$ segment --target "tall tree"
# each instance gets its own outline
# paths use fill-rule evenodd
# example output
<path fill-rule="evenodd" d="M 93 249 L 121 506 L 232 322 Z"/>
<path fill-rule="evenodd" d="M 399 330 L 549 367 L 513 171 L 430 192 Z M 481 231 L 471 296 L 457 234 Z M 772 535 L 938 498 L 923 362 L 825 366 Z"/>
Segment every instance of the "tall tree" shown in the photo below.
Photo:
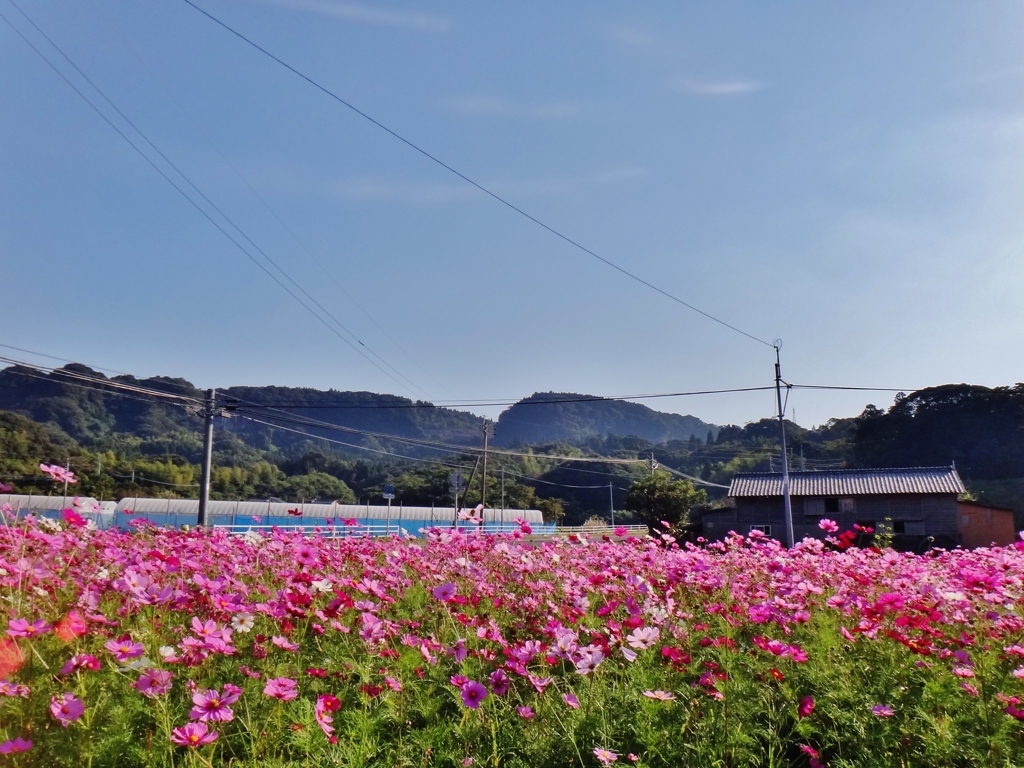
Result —
<path fill-rule="evenodd" d="M 674 481 L 667 472 L 657 472 L 640 480 L 631 486 L 624 499 L 625 508 L 654 530 L 664 521 L 673 527 L 688 523 L 689 513 L 694 505 L 706 502 L 706 491 L 696 489 L 691 481 L 683 479 Z"/>

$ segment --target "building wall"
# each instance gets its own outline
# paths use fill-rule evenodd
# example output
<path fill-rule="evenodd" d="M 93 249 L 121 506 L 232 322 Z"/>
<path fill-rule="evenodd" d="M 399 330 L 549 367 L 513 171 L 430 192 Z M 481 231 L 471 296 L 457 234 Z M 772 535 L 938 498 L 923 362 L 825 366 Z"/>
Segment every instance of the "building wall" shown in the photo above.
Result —
<path fill-rule="evenodd" d="M 898 537 L 905 536 L 909 540 L 925 540 L 931 536 L 946 547 L 959 542 L 958 511 L 956 496 L 952 494 L 864 496 L 831 499 L 792 497 L 794 533 L 797 541 L 807 536 L 822 538 L 826 534 L 817 527 L 821 518 L 836 520 L 841 530 L 853 529 L 854 524 L 870 525 L 877 530 L 889 518 Z M 721 539 L 730 529 L 746 535 L 753 526 L 769 526 L 772 538 L 784 539 L 784 504 L 782 497 L 741 497 L 735 499 L 735 509 L 710 512 L 704 514 L 704 535 L 711 539 Z"/>
<path fill-rule="evenodd" d="M 988 507 L 982 504 L 961 502 L 958 506 L 959 518 L 959 527 L 963 546 L 967 548 L 986 547 L 991 545 L 1006 546 L 1017 540 L 1013 512 L 1007 509 Z"/>

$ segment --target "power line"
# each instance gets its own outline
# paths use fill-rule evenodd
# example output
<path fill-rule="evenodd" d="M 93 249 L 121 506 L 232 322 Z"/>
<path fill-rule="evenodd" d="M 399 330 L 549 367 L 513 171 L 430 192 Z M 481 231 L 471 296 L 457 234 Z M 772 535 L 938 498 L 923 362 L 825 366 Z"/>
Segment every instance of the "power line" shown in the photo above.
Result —
<path fill-rule="evenodd" d="M 718 318 L 681 299 L 602 256 L 542 221 L 453 167 L 352 104 L 219 19 L 190 0 L 182 0 L 187 4 L 226 30 L 319 90 L 417 152 L 505 206 L 564 241 L 635 281 L 719 324 L 756 342 L 774 349 L 774 345 Z"/>
<path fill-rule="evenodd" d="M 238 169 L 212 139 L 202 126 L 185 108 L 139 54 L 121 32 L 117 23 L 94 3 L 94 8 L 103 15 L 125 46 L 148 73 L 150 77 L 163 91 L 179 110 L 195 127 L 211 147 L 231 170 L 314 263 L 338 288 L 355 307 L 401 352 L 423 373 L 429 375 L 409 352 L 378 322 L 313 253 L 296 233 L 282 218 L 269 203 Z"/>
<path fill-rule="evenodd" d="M 728 489 L 729 486 L 711 482 L 679 471 L 655 461 L 656 467 L 663 469 L 671 473 L 689 480 L 697 484 L 720 488 Z"/>
<path fill-rule="evenodd" d="M 236 240 L 161 169 L 35 46 L 7 17 L 0 13 L 0 17 L 109 125 L 170 184 L 254 263 L 335 335 L 383 373 L 401 386 L 406 386 L 385 370 L 298 297 Z M 157 147 L 53 41 L 35 23 L 13 0 L 8 0 L 50 44 L 92 87 L 157 153 L 190 186 L 236 231 L 278 271 L 289 282 L 338 326 L 351 336 L 361 346 L 380 360 L 402 378 L 406 378 L 370 349 L 301 286 L 243 231 L 240 227 L 197 187 L 185 173 Z M 417 390 L 416 385 L 407 379 L 407 383 Z"/>
<path fill-rule="evenodd" d="M 33 364 L 0 355 L 0 361 L 50 374 L 58 378 L 67 377 L 77 381 L 83 381 L 117 390 L 137 393 L 165 399 L 181 401 L 178 405 L 184 403 L 193 404 L 200 402 L 197 398 L 186 395 L 181 395 L 109 379 L 99 379 L 62 368 L 58 369 L 37 364 Z"/>
<path fill-rule="evenodd" d="M 340 401 L 332 403 L 304 403 L 291 401 L 268 403 L 251 401 L 250 406 L 277 409 L 401 409 L 509 406 L 517 405 L 528 406 L 537 406 L 564 403 L 619 401 L 695 396 L 773 390 L 773 386 L 760 386 L 739 388 L 617 396 L 587 396 L 559 398 L 508 400 L 447 402 L 443 405 L 426 402 L 416 402 L 396 404 L 382 404 L 364 403 L 357 401 Z"/>
<path fill-rule="evenodd" d="M 261 420 L 239 412 L 238 416 L 249 421 L 285 431 L 303 435 L 315 439 L 373 453 L 396 457 L 418 462 L 428 463 L 452 468 L 469 469 L 469 466 L 455 463 L 408 456 L 389 451 L 348 443 L 334 439 L 325 437 L 296 429 L 282 426 Z"/>

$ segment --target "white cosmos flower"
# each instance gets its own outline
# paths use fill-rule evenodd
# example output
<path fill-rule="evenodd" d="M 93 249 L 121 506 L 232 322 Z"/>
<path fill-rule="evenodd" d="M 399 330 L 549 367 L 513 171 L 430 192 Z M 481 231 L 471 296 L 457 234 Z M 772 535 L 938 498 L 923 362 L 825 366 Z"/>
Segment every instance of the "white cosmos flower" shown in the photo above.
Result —
<path fill-rule="evenodd" d="M 237 632 L 244 633 L 250 632 L 254 626 L 254 619 L 253 615 L 247 612 L 242 612 L 234 615 L 231 621 L 232 629 Z"/>
<path fill-rule="evenodd" d="M 326 593 L 330 592 L 333 586 L 331 581 L 327 577 L 311 583 L 311 587 L 315 592 Z"/>

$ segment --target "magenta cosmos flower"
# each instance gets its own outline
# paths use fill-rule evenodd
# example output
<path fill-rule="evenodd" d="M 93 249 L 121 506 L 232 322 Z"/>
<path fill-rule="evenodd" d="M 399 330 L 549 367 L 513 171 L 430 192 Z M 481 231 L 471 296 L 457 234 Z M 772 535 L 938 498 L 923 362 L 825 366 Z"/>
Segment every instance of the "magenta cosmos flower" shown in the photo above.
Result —
<path fill-rule="evenodd" d="M 130 659 L 140 657 L 144 652 L 144 647 L 142 644 L 133 642 L 130 637 L 126 636 L 118 639 L 109 641 L 103 647 L 111 653 L 112 653 L 117 661 L 122 663 Z"/>
<path fill-rule="evenodd" d="M 84 712 L 84 704 L 71 693 L 66 693 L 59 696 L 52 697 L 50 705 L 50 711 L 52 716 L 60 722 L 62 726 L 66 728 L 72 723 L 78 720 Z"/>
<path fill-rule="evenodd" d="M 488 691 L 481 683 L 470 680 L 463 684 L 461 688 L 461 695 L 464 705 L 473 709 L 477 709 L 482 701 L 488 697 Z"/>
<path fill-rule="evenodd" d="M 17 638 L 21 637 L 28 638 L 38 635 L 45 634 L 53 627 L 44 620 L 40 619 L 30 623 L 25 619 L 14 619 L 9 622 L 8 635 Z"/>
<path fill-rule="evenodd" d="M 173 729 L 170 738 L 171 742 L 177 745 L 182 746 L 196 747 L 212 743 L 216 741 L 219 735 L 217 731 L 210 731 L 207 725 L 201 722 L 195 722 Z"/>
<path fill-rule="evenodd" d="M 27 751 L 33 747 L 33 742 L 18 737 L 0 744 L 0 754 L 14 754 Z"/>
<path fill-rule="evenodd" d="M 530 706 L 518 706 L 517 711 L 520 717 L 529 720 L 533 719 L 536 715 Z"/>
<path fill-rule="evenodd" d="M 603 765 L 608 766 L 612 763 L 618 761 L 618 755 L 615 753 L 603 748 L 595 748 L 593 752 L 595 756 Z"/>
<path fill-rule="evenodd" d="M 895 714 L 893 709 L 886 705 L 877 705 L 872 708 L 872 714 L 878 717 L 884 718 L 891 717 Z"/>
<path fill-rule="evenodd" d="M 798 715 L 800 719 L 808 717 L 813 711 L 815 707 L 815 703 L 813 697 L 809 696 L 805 696 L 800 701 L 798 705 Z"/>
<path fill-rule="evenodd" d="M 241 690 L 233 686 L 229 690 L 226 685 L 224 694 L 215 689 L 197 691 L 193 694 L 192 699 L 194 705 L 189 714 L 190 719 L 205 722 L 213 721 L 226 722 L 233 720 L 233 712 L 229 706 L 238 699 Z"/>
<path fill-rule="evenodd" d="M 443 601 L 447 601 L 456 595 L 456 584 L 449 582 L 440 585 L 432 590 L 432 595 L 437 599 Z"/>
<path fill-rule="evenodd" d="M 298 697 L 297 684 L 297 680 L 282 677 L 269 680 L 264 688 L 263 693 L 269 697 L 278 699 L 282 701 L 289 701 Z"/>
<path fill-rule="evenodd" d="M 99 660 L 94 656 L 90 654 L 76 654 L 67 661 L 60 671 L 60 675 L 67 675 L 83 669 L 93 671 L 98 671 L 101 667 Z"/>
<path fill-rule="evenodd" d="M 164 695 L 170 692 L 173 675 L 170 671 L 148 668 L 132 686 L 140 693 L 145 696 L 152 698 Z"/>

